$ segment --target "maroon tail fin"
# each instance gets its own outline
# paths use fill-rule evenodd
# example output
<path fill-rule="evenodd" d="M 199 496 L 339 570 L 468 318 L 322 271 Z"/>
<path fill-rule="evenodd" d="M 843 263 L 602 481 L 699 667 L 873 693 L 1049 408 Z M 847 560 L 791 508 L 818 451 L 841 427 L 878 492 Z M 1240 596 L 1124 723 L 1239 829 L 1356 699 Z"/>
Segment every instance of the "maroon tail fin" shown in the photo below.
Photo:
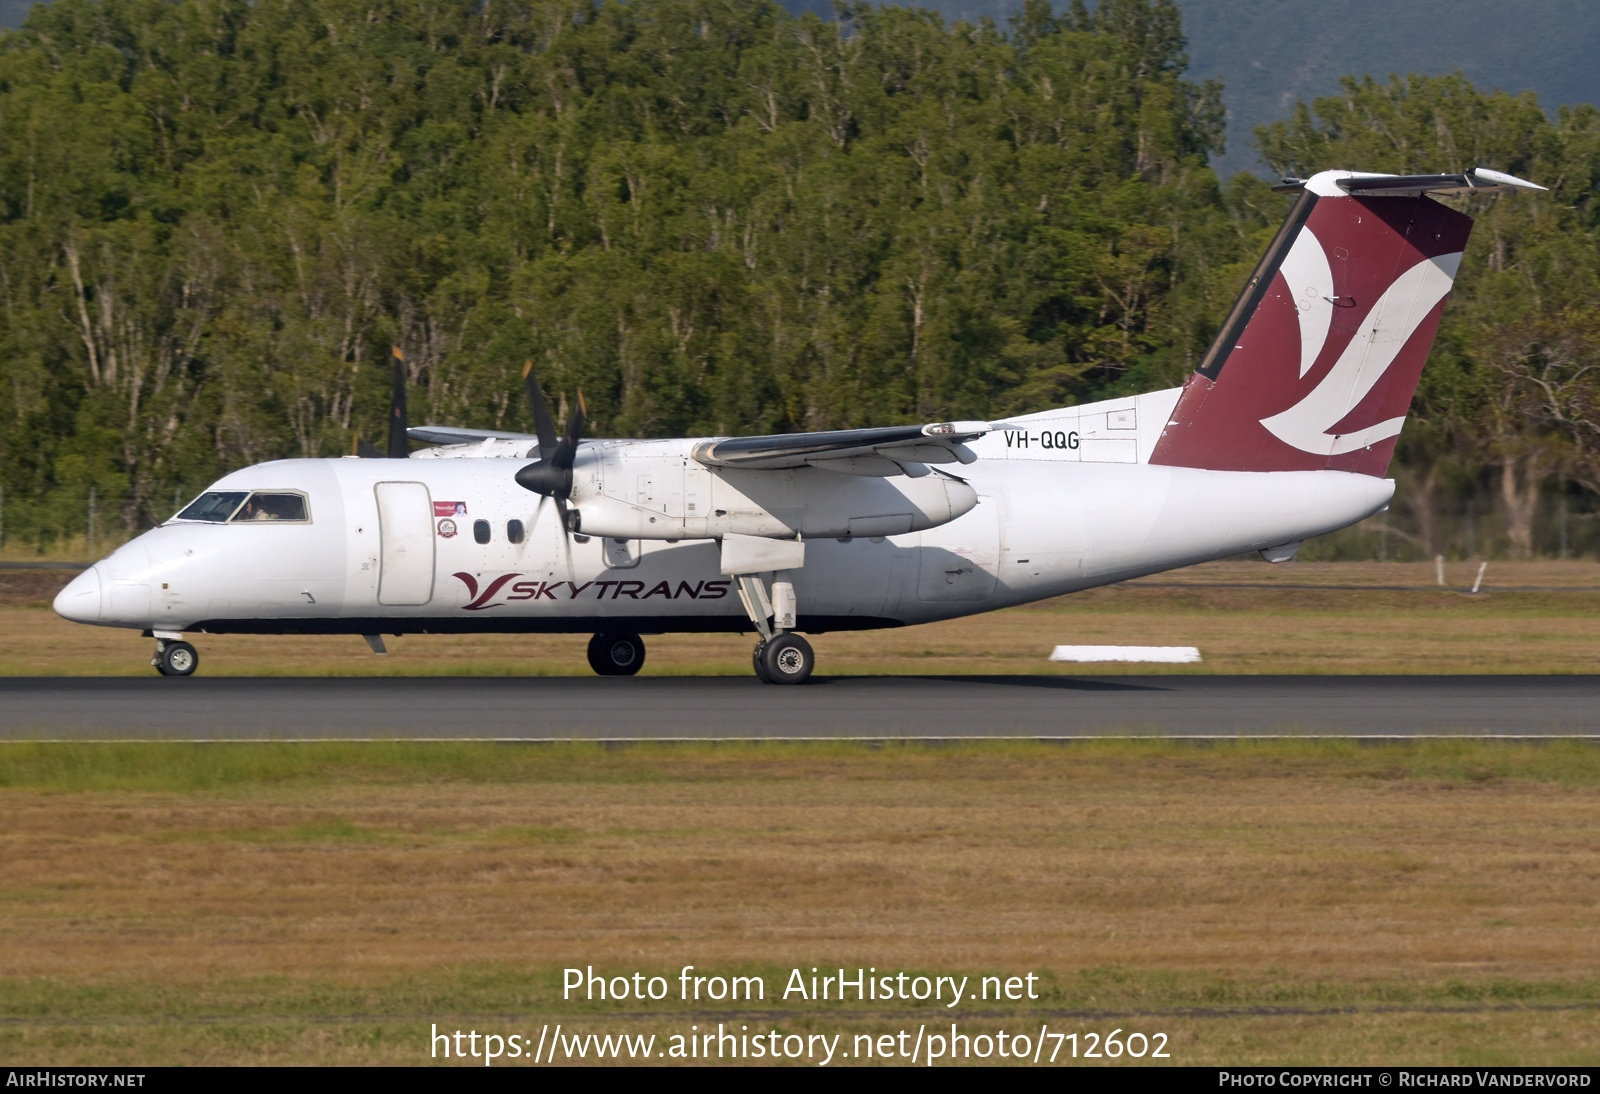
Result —
<path fill-rule="evenodd" d="M 1381 476 L 1385 474 L 1470 232 L 1471 219 L 1425 196 L 1430 191 L 1460 192 L 1477 189 L 1471 176 L 1369 176 L 1327 171 L 1309 180 L 1204 359 L 1188 381 L 1149 462 L 1156 464 L 1247 471 L 1335 469 Z"/>

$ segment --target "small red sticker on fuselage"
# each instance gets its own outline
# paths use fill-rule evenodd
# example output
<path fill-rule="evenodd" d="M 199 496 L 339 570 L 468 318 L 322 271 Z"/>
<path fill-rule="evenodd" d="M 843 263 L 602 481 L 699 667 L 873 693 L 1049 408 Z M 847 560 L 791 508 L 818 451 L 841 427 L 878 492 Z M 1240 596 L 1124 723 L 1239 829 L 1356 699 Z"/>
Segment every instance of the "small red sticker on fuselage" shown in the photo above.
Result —
<path fill-rule="evenodd" d="M 467 515 L 467 506 L 465 502 L 457 501 L 433 501 L 433 512 L 435 517 L 451 517 Z"/>

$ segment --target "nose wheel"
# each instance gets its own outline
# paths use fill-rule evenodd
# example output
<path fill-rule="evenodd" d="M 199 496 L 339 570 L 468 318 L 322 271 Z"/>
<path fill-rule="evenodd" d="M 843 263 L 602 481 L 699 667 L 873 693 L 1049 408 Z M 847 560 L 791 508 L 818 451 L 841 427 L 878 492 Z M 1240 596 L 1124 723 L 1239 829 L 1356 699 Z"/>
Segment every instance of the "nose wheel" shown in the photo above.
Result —
<path fill-rule="evenodd" d="M 157 648 L 151 663 L 162 676 L 186 677 L 193 675 L 198 666 L 199 660 L 197 652 L 191 644 L 183 641 L 158 640 Z"/>
<path fill-rule="evenodd" d="M 792 633 L 781 633 L 757 646 L 752 656 L 756 675 L 767 684 L 799 684 L 808 679 L 814 669 L 815 655 L 809 643 L 800 635 Z"/>
<path fill-rule="evenodd" d="M 645 660 L 645 649 L 643 641 L 637 634 L 616 632 L 602 632 L 594 635 L 589 642 L 587 653 L 590 665 L 597 674 L 605 676 L 631 676 L 638 672 Z"/>

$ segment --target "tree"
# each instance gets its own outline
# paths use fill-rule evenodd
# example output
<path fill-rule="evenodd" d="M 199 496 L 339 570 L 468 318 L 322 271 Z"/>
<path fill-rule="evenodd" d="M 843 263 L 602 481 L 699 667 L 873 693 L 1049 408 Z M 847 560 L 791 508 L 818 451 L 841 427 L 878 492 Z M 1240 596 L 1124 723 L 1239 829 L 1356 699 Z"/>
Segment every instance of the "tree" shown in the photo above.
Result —
<path fill-rule="evenodd" d="M 1584 426 L 1594 378 L 1593 301 L 1600 290 L 1600 199 L 1600 113 L 1592 105 L 1562 110 L 1554 121 L 1545 115 L 1532 94 L 1485 93 L 1458 76 L 1344 79 L 1342 95 L 1299 104 L 1293 118 L 1257 129 L 1259 145 L 1274 170 L 1300 176 L 1337 166 L 1400 173 L 1432 173 L 1484 165 L 1550 186 L 1550 193 L 1471 198 L 1458 202 L 1477 219 L 1467 253 L 1414 403 L 1414 419 L 1434 440 L 1401 447 L 1401 461 L 1419 461 L 1402 475 L 1429 494 L 1440 477 L 1429 464 L 1453 449 L 1494 477 L 1510 551 L 1525 558 L 1533 552 L 1534 515 L 1539 497 L 1561 473 L 1592 485 L 1600 449 L 1600 437 Z M 1432 544 L 1435 523 L 1431 512 L 1417 521 Z"/>
<path fill-rule="evenodd" d="M 949 25 L 923 10 L 842 6 L 835 21 L 791 16 L 768 0 L 524 0 L 517 5 L 327 0 L 51 0 L 0 41 L 0 403 L 9 420 L 1 479 L 9 497 L 124 496 L 128 528 L 165 516 L 174 484 L 197 488 L 228 468 L 273 457 L 340 454 L 382 429 L 389 344 L 405 347 L 416 413 L 458 425 L 530 428 L 516 391 L 521 361 L 535 355 L 555 393 L 585 392 L 596 430 L 617 436 L 803 429 L 1026 411 L 1182 377 L 1213 331 L 1259 227 L 1232 214 L 1204 159 L 1221 142 L 1217 90 L 1185 84 L 1182 29 L 1172 0 L 1115 0 L 1055 16 L 1035 5 L 1010 40 L 990 23 Z M 72 522 L 39 515 L 34 535 L 70 533 Z M 32 506 L 38 514 L 78 512 L 77 504 Z"/>

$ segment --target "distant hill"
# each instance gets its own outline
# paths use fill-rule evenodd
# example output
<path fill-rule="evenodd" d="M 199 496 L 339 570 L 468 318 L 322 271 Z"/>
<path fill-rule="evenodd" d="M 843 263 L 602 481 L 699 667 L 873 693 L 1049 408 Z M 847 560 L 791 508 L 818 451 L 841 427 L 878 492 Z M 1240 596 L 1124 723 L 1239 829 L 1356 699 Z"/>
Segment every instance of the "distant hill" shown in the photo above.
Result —
<path fill-rule="evenodd" d="M 1229 151 L 1217 165 L 1224 173 L 1262 169 L 1249 143 L 1252 126 L 1283 116 L 1298 98 L 1335 93 L 1341 75 L 1462 71 L 1475 85 L 1517 92 L 1532 88 L 1549 111 L 1562 104 L 1600 100 L 1600 4 L 1592 0 L 1522 0 L 1514 6 L 1499 0 L 1345 0 L 1181 0 L 1194 81 L 1215 77 L 1225 82 L 1229 119 Z M 1003 26 L 1021 0 L 924 0 L 916 5 L 940 12 L 948 20 L 992 17 Z M 0 27 L 17 27 L 31 5 L 30 0 L 0 0 Z M 832 12 L 828 0 L 784 0 L 792 11 Z"/>
<path fill-rule="evenodd" d="M 1297 99 L 1334 93 L 1341 75 L 1369 73 L 1384 79 L 1390 72 L 1436 74 L 1459 70 L 1478 87 L 1516 92 L 1533 89 L 1548 112 L 1563 104 L 1600 101 L 1600 5 L 1590 0 L 1522 0 L 1514 5 L 1493 0 L 1325 0 L 1315 4 L 1283 0 L 1192 0 L 1182 5 L 1193 79 L 1215 77 L 1224 80 L 1230 117 L 1228 154 L 1219 166 L 1233 170 L 1261 168 L 1249 143 L 1252 126 L 1285 115 Z"/>
<path fill-rule="evenodd" d="M 1478 87 L 1511 91 L 1534 90 L 1549 112 L 1563 104 L 1600 101 L 1600 5 L 1592 0 L 1406 0 L 1319 0 L 1180 0 L 1189 47 L 1191 80 L 1217 78 L 1224 81 L 1229 112 L 1228 153 L 1216 164 L 1226 175 L 1241 170 L 1263 170 L 1249 142 L 1253 126 L 1284 116 L 1297 99 L 1335 93 L 1342 75 L 1370 73 L 1382 79 L 1392 72 L 1435 74 L 1459 70 Z M 918 5 L 938 11 L 947 19 L 975 20 L 986 14 L 1003 26 L 1021 0 L 924 0 Z M 791 10 L 832 11 L 827 0 L 786 0 Z"/>

